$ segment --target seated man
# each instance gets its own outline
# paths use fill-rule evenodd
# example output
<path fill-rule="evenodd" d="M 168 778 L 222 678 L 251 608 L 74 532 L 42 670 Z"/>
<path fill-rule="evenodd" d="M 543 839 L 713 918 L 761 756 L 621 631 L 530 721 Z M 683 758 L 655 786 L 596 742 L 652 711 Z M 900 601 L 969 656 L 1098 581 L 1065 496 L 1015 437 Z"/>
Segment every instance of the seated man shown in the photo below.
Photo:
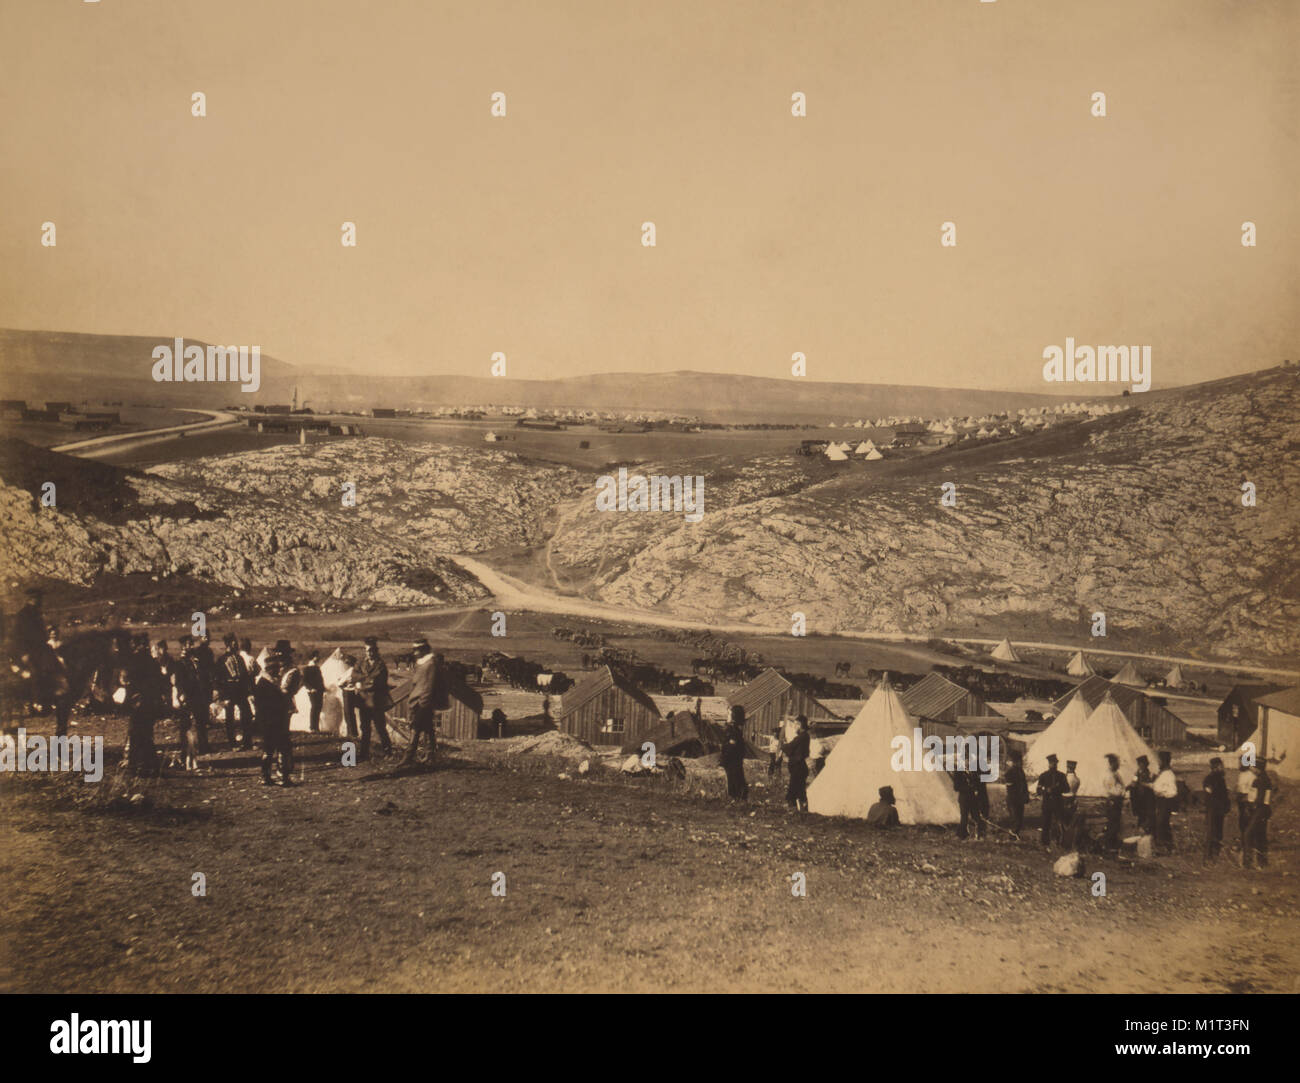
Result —
<path fill-rule="evenodd" d="M 891 786 L 883 786 L 878 789 L 879 799 L 869 810 L 867 816 L 868 825 L 877 828 L 891 828 L 900 826 L 900 820 L 895 805 L 895 796 Z"/>

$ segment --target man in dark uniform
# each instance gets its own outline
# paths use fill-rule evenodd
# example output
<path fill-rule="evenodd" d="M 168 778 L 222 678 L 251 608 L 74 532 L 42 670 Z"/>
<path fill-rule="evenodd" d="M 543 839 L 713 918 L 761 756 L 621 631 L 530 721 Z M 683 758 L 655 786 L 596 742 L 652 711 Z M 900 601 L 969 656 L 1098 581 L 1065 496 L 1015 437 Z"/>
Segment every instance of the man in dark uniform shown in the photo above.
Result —
<path fill-rule="evenodd" d="M 180 671 L 178 684 L 182 691 L 182 718 L 187 719 L 194 736 L 198 754 L 205 755 L 210 751 L 207 734 L 207 726 L 211 719 L 212 686 L 210 673 L 206 673 L 200 650 L 201 642 L 188 635 L 181 638 L 181 656 L 179 660 Z"/>
<path fill-rule="evenodd" d="M 1146 834 L 1155 834 L 1155 797 L 1152 785 L 1154 779 L 1149 766 L 1149 758 L 1145 755 L 1141 755 L 1137 757 L 1137 768 L 1134 780 L 1130 787 L 1131 808 L 1138 822 L 1139 830 Z"/>
<path fill-rule="evenodd" d="M 787 802 L 797 811 L 808 811 L 807 784 L 809 774 L 808 761 L 811 750 L 811 741 L 808 718 L 802 714 L 797 717 L 798 730 L 792 741 L 779 745 L 789 766 L 789 781 L 787 789 Z"/>
<path fill-rule="evenodd" d="M 900 826 L 900 819 L 896 807 L 896 799 L 891 786 L 878 787 L 879 800 L 870 807 L 867 816 L 867 824 L 871 827 L 881 829 L 895 828 Z"/>
<path fill-rule="evenodd" d="M 961 817 L 957 837 L 964 839 L 968 837 L 968 824 L 973 818 L 977 837 L 984 838 L 986 829 L 985 824 L 989 809 L 987 787 L 978 769 L 969 768 L 955 773 L 955 787 L 957 792 Z"/>
<path fill-rule="evenodd" d="M 264 661 L 253 688 L 253 701 L 263 741 L 261 768 L 263 785 L 273 785 L 272 766 L 278 759 L 281 786 L 289 786 L 292 769 L 292 748 L 289 730 L 290 718 L 287 697 L 280 687 L 285 667 L 279 653 L 271 653 Z"/>
<path fill-rule="evenodd" d="M 382 750 L 386 756 L 392 754 L 392 747 L 386 724 L 386 711 L 390 703 L 388 669 L 379 654 L 377 638 L 372 636 L 365 639 L 365 655 L 355 668 L 351 683 L 356 695 L 361 724 L 361 745 L 359 755 L 359 760 L 369 760 L 371 751 L 371 732 L 373 727 L 379 738 Z"/>
<path fill-rule="evenodd" d="M 319 651 L 313 651 L 301 671 L 303 688 L 307 691 L 310 704 L 309 731 L 313 733 L 319 733 L 325 688 L 319 664 Z"/>
<path fill-rule="evenodd" d="M 1024 811 L 1029 799 L 1029 789 L 1019 753 L 1010 753 L 1006 777 L 1006 800 L 1010 821 L 1010 830 L 1017 835 L 1023 830 Z"/>
<path fill-rule="evenodd" d="M 241 741 L 240 747 L 247 750 L 252 748 L 252 723 L 249 701 L 252 690 L 252 679 L 239 648 L 237 637 L 232 633 L 228 633 L 223 640 L 225 648 L 217 666 L 217 684 L 225 715 L 225 722 L 228 744 L 233 748 L 236 742 L 235 729 L 235 719 L 238 714 Z"/>
<path fill-rule="evenodd" d="M 1226 780 L 1223 759 L 1216 757 L 1210 760 L 1210 772 L 1203 781 L 1203 791 L 1205 795 L 1206 817 L 1206 834 L 1204 859 L 1207 864 L 1217 859 L 1222 846 L 1224 823 L 1230 807 L 1230 800 Z"/>
<path fill-rule="evenodd" d="M 147 636 L 142 634 L 134 638 L 125 657 L 121 675 L 122 684 L 126 693 L 125 703 L 128 713 L 128 732 L 127 763 L 129 772 L 135 775 L 153 775 L 157 770 L 154 726 L 164 708 L 164 703 L 170 708 L 171 687 L 160 667 L 157 657 L 152 655 Z"/>
<path fill-rule="evenodd" d="M 1062 821 L 1064 810 L 1064 797 L 1069 788 L 1066 776 L 1057 768 L 1058 758 L 1056 754 L 1049 754 L 1047 758 L 1048 768 L 1037 778 L 1036 795 L 1042 799 L 1042 821 L 1040 837 L 1043 847 L 1050 847 L 1052 829 L 1054 825 L 1063 826 Z"/>
<path fill-rule="evenodd" d="M 157 674 L 156 690 L 158 717 L 175 721 L 178 729 L 178 745 L 186 770 L 197 767 L 196 751 L 188 723 L 188 713 L 185 703 L 186 678 L 183 666 L 170 655 L 167 640 L 159 639 L 152 644 L 150 651 Z"/>
<path fill-rule="evenodd" d="M 55 626 L 49 626 L 45 652 L 46 688 L 50 703 L 54 709 L 56 721 L 56 735 L 67 736 L 71 709 L 77 697 L 72 687 L 70 670 L 63 649 L 59 629 Z"/>
<path fill-rule="evenodd" d="M 748 785 L 745 778 L 744 767 L 745 740 L 743 730 L 745 718 L 744 708 L 740 705 L 733 705 L 730 710 L 730 719 L 723 732 L 720 760 L 726 774 L 728 795 L 731 800 L 748 800 Z"/>
<path fill-rule="evenodd" d="M 408 700 L 409 717 L 412 734 L 410 744 L 401 761 L 401 767 L 415 764 L 421 736 L 428 736 L 428 761 L 432 766 L 436 752 L 436 741 L 434 727 L 434 718 L 440 691 L 445 695 L 445 675 L 440 672 L 441 655 L 434 656 L 426 639 L 422 638 L 413 643 L 412 652 L 415 657 Z"/>

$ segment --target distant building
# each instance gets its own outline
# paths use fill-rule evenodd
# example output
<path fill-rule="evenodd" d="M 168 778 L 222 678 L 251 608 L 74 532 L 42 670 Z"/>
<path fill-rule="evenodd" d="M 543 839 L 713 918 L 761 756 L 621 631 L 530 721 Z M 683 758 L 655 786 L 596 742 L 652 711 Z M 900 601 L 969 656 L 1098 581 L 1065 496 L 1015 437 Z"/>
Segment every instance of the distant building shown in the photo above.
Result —
<path fill-rule="evenodd" d="M 369 416 L 376 418 L 395 419 L 397 415 L 396 408 L 372 408 L 369 412 Z"/>
<path fill-rule="evenodd" d="M 985 703 L 981 697 L 936 672 L 931 672 L 920 681 L 908 688 L 901 696 L 902 702 L 911 714 L 921 720 L 956 723 L 960 718 L 985 717 L 1002 717 Z"/>
<path fill-rule="evenodd" d="M 485 442 L 497 442 L 499 439 L 498 435 L 494 431 L 489 431 L 483 435 Z"/>
<path fill-rule="evenodd" d="M 27 408 L 25 400 L 13 400 L 5 399 L 0 401 L 0 418 L 8 420 L 22 420 L 26 416 Z"/>
<path fill-rule="evenodd" d="M 1218 709 L 1218 742 L 1229 750 L 1237 749 L 1259 725 L 1259 700 L 1286 687 L 1280 684 L 1260 681 L 1241 683 L 1233 686 Z"/>
<path fill-rule="evenodd" d="M 1111 682 L 1100 676 L 1091 676 L 1052 704 L 1052 708 L 1058 715 L 1076 693 L 1082 696 L 1090 711 L 1096 708 L 1108 692 L 1139 735 L 1156 747 L 1168 747 L 1181 746 L 1187 744 L 1187 726 L 1182 720 L 1137 689 L 1126 685 Z"/>
<path fill-rule="evenodd" d="M 75 413 L 76 411 L 71 401 L 47 401 L 44 406 L 47 411 L 59 413 Z"/>
<path fill-rule="evenodd" d="M 621 745 L 644 736 L 661 718 L 652 697 L 616 673 L 606 664 L 563 694 L 561 711 L 557 719 L 560 729 L 593 745 Z"/>
<path fill-rule="evenodd" d="M 811 695 L 797 688 L 774 668 L 769 668 L 727 698 L 728 707 L 741 706 L 745 712 L 744 732 L 747 740 L 754 745 L 759 739 L 775 733 L 780 722 L 804 714 L 812 723 L 818 720 L 835 721 L 836 716 Z"/>

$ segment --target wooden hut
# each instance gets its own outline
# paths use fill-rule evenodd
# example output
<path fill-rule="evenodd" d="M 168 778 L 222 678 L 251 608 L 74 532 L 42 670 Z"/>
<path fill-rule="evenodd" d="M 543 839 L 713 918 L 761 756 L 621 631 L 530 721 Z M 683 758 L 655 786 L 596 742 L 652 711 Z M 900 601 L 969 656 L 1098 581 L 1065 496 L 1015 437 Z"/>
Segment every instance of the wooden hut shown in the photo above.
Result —
<path fill-rule="evenodd" d="M 1218 709 L 1218 743 L 1228 750 L 1236 750 L 1253 733 L 1260 722 L 1258 700 L 1283 689 L 1284 685 L 1274 683 L 1253 681 L 1237 684 L 1231 689 Z"/>
<path fill-rule="evenodd" d="M 605 665 L 580 681 L 561 697 L 561 710 L 558 716 L 559 729 L 594 745 L 622 745 L 636 741 L 660 721 L 660 713 L 651 697 Z"/>
<path fill-rule="evenodd" d="M 456 740 L 474 740 L 479 738 L 483 703 L 481 695 L 449 674 L 445 687 L 448 707 L 435 713 L 435 726 L 439 736 Z M 409 678 L 393 689 L 391 696 L 393 705 L 390 712 L 391 718 L 409 727 L 409 694 L 411 682 Z"/>
<path fill-rule="evenodd" d="M 742 706 L 745 712 L 744 734 L 751 744 L 758 745 L 762 739 L 774 733 L 782 721 L 804 715 L 812 722 L 819 720 L 836 720 L 837 716 L 812 696 L 796 687 L 776 670 L 770 667 L 727 698 L 729 707 Z"/>
<path fill-rule="evenodd" d="M 987 706 L 981 697 L 936 672 L 932 672 L 901 694 L 902 703 L 912 715 L 921 721 L 954 722 L 963 717 L 1001 717 L 997 712 Z"/>

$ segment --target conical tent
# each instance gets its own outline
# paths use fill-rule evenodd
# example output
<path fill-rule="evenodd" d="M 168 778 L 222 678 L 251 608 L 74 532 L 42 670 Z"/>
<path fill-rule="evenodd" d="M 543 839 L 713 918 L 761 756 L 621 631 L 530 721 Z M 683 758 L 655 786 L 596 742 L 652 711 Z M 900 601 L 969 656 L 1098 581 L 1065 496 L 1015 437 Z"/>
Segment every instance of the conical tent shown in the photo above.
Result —
<path fill-rule="evenodd" d="M 999 661 L 1012 662 L 1021 661 L 1008 639 L 1004 638 L 991 653 L 991 657 Z"/>
<path fill-rule="evenodd" d="M 1058 716 L 1031 743 L 1025 760 L 1024 769 L 1030 781 L 1047 769 L 1046 755 L 1053 752 L 1059 756 L 1059 766 L 1063 771 L 1068 758 L 1076 758 L 1068 754 L 1067 750 L 1074 740 L 1076 734 L 1086 721 L 1091 709 L 1083 696 L 1075 693 Z"/>
<path fill-rule="evenodd" d="M 896 691 L 885 681 L 875 691 L 829 755 L 826 765 L 808 789 L 809 810 L 820 815 L 864 818 L 877 799 L 880 787 L 892 786 L 901 824 L 953 824 L 960 819 L 957 799 L 948 775 L 942 771 L 894 770 L 894 737 L 905 737 L 910 744 L 920 723 L 908 713 Z"/>
<path fill-rule="evenodd" d="M 855 450 L 855 454 L 866 455 L 875 449 L 875 445 L 872 441 L 868 440 L 860 443 Z"/>
<path fill-rule="evenodd" d="M 1077 760 L 1076 772 L 1080 780 L 1079 796 L 1104 797 L 1103 783 L 1108 771 L 1106 756 L 1112 752 L 1120 758 L 1120 776 L 1127 784 L 1136 776 L 1138 755 L 1146 755 L 1154 770 L 1156 756 L 1134 729 L 1111 695 L 1107 693 L 1097 707 L 1081 721 L 1076 711 L 1073 719 L 1062 731 L 1061 737 L 1044 742 L 1060 722 L 1076 707 L 1087 710 L 1081 695 L 1074 696 L 1057 721 L 1040 735 L 1031 748 L 1027 774 L 1046 771 L 1046 755 L 1053 751 L 1059 758 L 1058 766 L 1063 772 L 1068 760 Z"/>
<path fill-rule="evenodd" d="M 1171 687 L 1180 687 L 1186 682 L 1180 666 L 1176 663 L 1169 671 L 1165 679 L 1167 685 Z"/>
<path fill-rule="evenodd" d="M 1135 687 L 1145 687 L 1146 683 L 1136 669 L 1132 661 L 1128 661 L 1111 680 L 1115 683 L 1123 684 Z"/>
<path fill-rule="evenodd" d="M 1083 653 L 1080 651 L 1074 654 L 1069 663 L 1067 669 L 1067 673 L 1072 676 L 1076 676 L 1085 677 L 1094 675 L 1095 671 Z"/>
<path fill-rule="evenodd" d="M 863 456 L 865 461 L 876 461 L 884 458 L 883 454 L 877 449 L 873 447 Z"/>
<path fill-rule="evenodd" d="M 825 454 L 826 458 L 832 461 L 845 461 L 848 457 L 838 446 L 833 443 L 827 447 Z"/>

